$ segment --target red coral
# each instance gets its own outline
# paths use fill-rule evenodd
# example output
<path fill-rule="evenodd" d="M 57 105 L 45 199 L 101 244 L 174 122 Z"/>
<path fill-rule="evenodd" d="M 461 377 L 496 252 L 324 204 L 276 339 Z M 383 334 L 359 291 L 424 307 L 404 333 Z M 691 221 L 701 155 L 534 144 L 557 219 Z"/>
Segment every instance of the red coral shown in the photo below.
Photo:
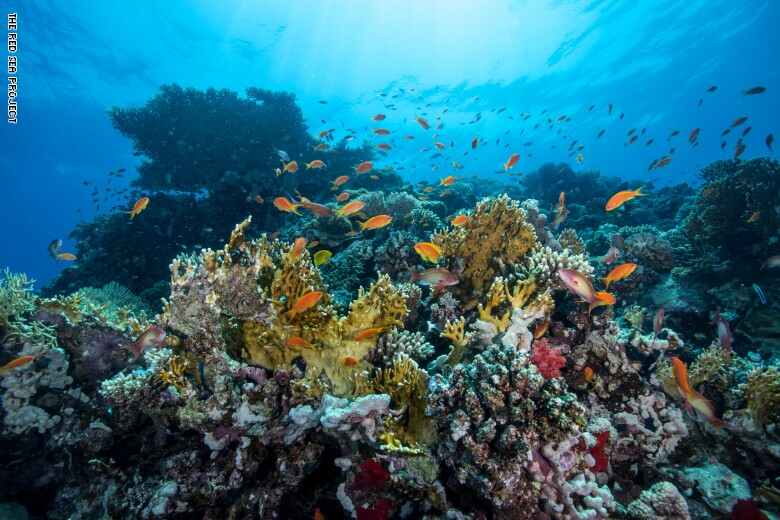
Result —
<path fill-rule="evenodd" d="M 368 459 L 360 465 L 359 471 L 356 476 L 352 484 L 352 489 L 357 490 L 367 490 L 372 491 L 381 489 L 390 477 L 389 473 L 380 463 L 373 459 Z"/>
<path fill-rule="evenodd" d="M 735 504 L 731 512 L 731 520 L 768 520 L 767 516 L 758 508 L 752 500 L 738 500 Z"/>
<path fill-rule="evenodd" d="M 567 362 L 560 352 L 560 348 L 550 347 L 546 339 L 539 339 L 534 342 L 534 348 L 531 358 L 531 362 L 537 367 L 539 371 L 545 379 L 560 377 L 560 369 L 564 367 Z"/>
<path fill-rule="evenodd" d="M 609 430 L 605 430 L 605 431 L 598 433 L 596 443 L 589 451 L 595 462 L 594 466 L 590 468 L 593 473 L 598 473 L 605 472 L 608 468 L 609 462 L 609 458 L 606 452 L 606 445 L 610 436 Z"/>
<path fill-rule="evenodd" d="M 392 502 L 386 499 L 380 499 L 371 506 L 369 507 L 357 507 L 356 510 L 358 520 L 387 520 L 392 509 Z"/>

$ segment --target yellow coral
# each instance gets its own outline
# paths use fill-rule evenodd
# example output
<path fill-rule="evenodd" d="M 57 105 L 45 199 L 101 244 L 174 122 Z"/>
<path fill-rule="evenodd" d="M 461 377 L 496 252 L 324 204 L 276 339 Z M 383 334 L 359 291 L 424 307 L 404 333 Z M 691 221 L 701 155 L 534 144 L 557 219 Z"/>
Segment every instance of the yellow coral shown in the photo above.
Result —
<path fill-rule="evenodd" d="M 233 355 L 240 355 L 249 361 L 268 369 L 290 369 L 297 358 L 302 358 L 306 365 L 307 384 L 298 389 L 320 393 L 326 389 L 337 396 L 351 393 L 353 376 L 368 365 L 363 359 L 376 343 L 376 336 L 358 340 L 354 339 L 358 332 L 372 328 L 385 330 L 401 324 L 408 312 L 403 294 L 384 274 L 367 289 L 361 288 L 345 317 L 337 315 L 318 269 L 314 264 L 307 249 L 292 254 L 293 245 L 262 237 L 249 241 L 243 236 L 249 219 L 236 226 L 228 244 L 221 251 L 203 250 L 199 256 L 179 257 L 171 265 L 172 302 L 165 302 L 160 322 L 188 337 L 188 349 L 210 349 L 215 341 Z M 322 297 L 310 308 L 302 312 L 291 312 L 296 301 L 310 291 L 322 291 Z"/>
<path fill-rule="evenodd" d="M 493 314 L 507 301 L 507 292 L 506 285 L 502 277 L 498 277 L 493 282 L 488 292 L 485 304 L 479 304 L 478 311 L 480 320 L 493 324 L 499 332 L 504 332 L 507 328 L 511 320 L 511 310 L 506 310 L 502 313 L 498 315 Z"/>
<path fill-rule="evenodd" d="M 509 266 L 518 262 L 532 249 L 537 245 L 536 234 L 532 225 L 527 222 L 526 213 L 517 202 L 504 195 L 479 202 L 470 219 L 463 226 L 434 235 L 431 241 L 442 248 L 443 254 L 452 268 L 456 263 L 463 266 L 459 284 L 453 288 L 468 298 L 484 292 L 488 283 Z"/>
<path fill-rule="evenodd" d="M 764 426 L 768 424 L 780 422 L 780 370 L 774 367 L 753 370 L 748 376 L 747 382 L 745 388 L 745 396 L 747 400 L 747 405 L 753 416 L 755 421 L 760 425 Z"/>
<path fill-rule="evenodd" d="M 168 386 L 173 386 L 179 391 L 183 390 L 187 383 L 185 375 L 189 367 L 188 361 L 180 356 L 174 355 L 169 358 L 168 361 L 167 366 L 159 371 L 157 375 L 162 383 Z"/>
<path fill-rule="evenodd" d="M 465 319 L 461 317 L 454 321 L 447 321 L 443 330 L 440 334 L 441 337 L 449 339 L 452 342 L 453 346 L 448 355 L 447 362 L 450 366 L 454 366 L 461 361 L 469 340 L 468 336 L 465 332 Z"/>
<path fill-rule="evenodd" d="M 365 371 L 355 375 L 355 395 L 386 394 L 391 397 L 391 405 L 399 411 L 384 420 L 385 427 L 395 442 L 386 442 L 396 451 L 402 447 L 413 447 L 430 442 L 434 436 L 430 419 L 425 413 L 427 401 L 427 373 L 418 366 L 416 362 L 404 354 L 398 354 L 390 367 L 377 370 L 372 374 Z"/>

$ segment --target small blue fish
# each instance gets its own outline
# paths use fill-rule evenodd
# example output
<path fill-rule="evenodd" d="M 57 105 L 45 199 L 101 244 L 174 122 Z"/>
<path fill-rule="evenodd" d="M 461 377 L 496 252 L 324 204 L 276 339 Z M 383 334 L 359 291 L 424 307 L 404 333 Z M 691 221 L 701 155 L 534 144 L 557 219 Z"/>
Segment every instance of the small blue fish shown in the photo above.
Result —
<path fill-rule="evenodd" d="M 765 294 L 761 287 L 755 283 L 754 284 L 753 282 L 752 287 L 756 293 L 761 303 L 761 304 L 766 305 L 767 303 L 767 299 Z"/>

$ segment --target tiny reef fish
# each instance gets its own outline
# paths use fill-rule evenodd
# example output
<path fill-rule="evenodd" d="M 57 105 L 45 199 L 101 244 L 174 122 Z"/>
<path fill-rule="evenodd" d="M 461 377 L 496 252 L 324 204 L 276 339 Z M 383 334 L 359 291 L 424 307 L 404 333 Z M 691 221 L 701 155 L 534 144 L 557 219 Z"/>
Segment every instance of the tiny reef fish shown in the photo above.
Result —
<path fill-rule="evenodd" d="M 414 249 L 422 259 L 428 262 L 433 263 L 437 263 L 441 257 L 442 253 L 441 248 L 437 245 L 431 242 L 420 242 L 415 244 Z"/>
<path fill-rule="evenodd" d="M 612 269 L 604 279 L 605 287 L 608 288 L 611 283 L 624 279 L 631 275 L 636 269 L 638 266 L 634 263 L 628 262 L 619 265 Z"/>
<path fill-rule="evenodd" d="M 145 196 L 138 199 L 133 206 L 131 210 L 127 212 L 130 216 L 131 221 L 132 220 L 147 208 L 150 202 L 150 197 Z"/>
<path fill-rule="evenodd" d="M 297 299 L 290 310 L 290 314 L 293 316 L 303 313 L 315 306 L 319 302 L 323 295 L 323 291 L 309 291 Z"/>
<path fill-rule="evenodd" d="M 615 193 L 607 202 L 605 206 L 605 211 L 613 211 L 627 202 L 635 198 L 635 197 L 644 196 L 645 194 L 641 192 L 641 188 L 637 188 L 636 190 L 626 190 Z"/>
<path fill-rule="evenodd" d="M 713 405 L 703 396 L 690 387 L 687 368 L 686 364 L 678 357 L 671 357 L 673 372 L 681 396 L 684 400 L 686 407 L 689 411 L 696 411 L 714 426 L 719 428 L 725 426 L 725 423 L 720 419 L 716 417 Z"/>
<path fill-rule="evenodd" d="M 278 197 L 273 200 L 273 205 L 279 210 L 285 212 L 293 213 L 297 215 L 301 214 L 297 211 L 301 204 L 295 204 L 293 203 L 285 197 Z"/>
<path fill-rule="evenodd" d="M 0 368 L 0 376 L 4 376 L 11 372 L 17 368 L 24 366 L 30 363 L 35 360 L 35 357 L 31 355 L 22 355 L 10 361 L 1 367 Z"/>
<path fill-rule="evenodd" d="M 391 216 L 384 214 L 369 217 L 366 221 L 359 223 L 361 230 L 373 230 L 382 228 L 390 224 L 393 220 Z"/>
<path fill-rule="evenodd" d="M 150 325 L 139 337 L 136 341 L 126 348 L 133 356 L 133 361 L 138 360 L 146 349 L 153 347 L 159 347 L 163 345 L 166 337 L 166 333 L 164 329 L 157 325 Z"/>

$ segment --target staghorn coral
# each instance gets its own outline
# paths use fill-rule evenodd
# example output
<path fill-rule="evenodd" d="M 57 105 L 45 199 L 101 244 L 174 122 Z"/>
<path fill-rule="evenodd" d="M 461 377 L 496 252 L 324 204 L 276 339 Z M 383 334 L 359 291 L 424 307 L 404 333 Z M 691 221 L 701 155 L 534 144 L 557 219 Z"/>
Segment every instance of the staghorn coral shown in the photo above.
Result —
<path fill-rule="evenodd" d="M 532 225 L 527 222 L 526 213 L 517 202 L 504 195 L 484 200 L 478 203 L 467 223 L 461 227 L 435 234 L 430 240 L 442 248 L 444 260 L 453 272 L 459 272 L 460 282 L 455 288 L 456 292 L 471 300 L 483 293 L 496 276 L 505 272 L 514 264 L 523 259 L 537 245 L 536 234 Z"/>
<path fill-rule="evenodd" d="M 224 349 L 269 369 L 290 369 L 296 358 L 304 359 L 310 380 L 317 379 L 323 371 L 335 395 L 346 395 L 351 389 L 351 375 L 356 369 L 355 365 L 376 345 L 376 335 L 357 340 L 353 338 L 366 329 L 382 330 L 402 324 L 407 312 L 404 295 L 383 274 L 367 290 L 361 288 L 356 299 L 351 302 L 346 316 L 340 317 L 331 304 L 318 269 L 314 266 L 307 250 L 296 254 L 291 247 L 262 237 L 253 241 L 232 241 L 221 251 L 203 250 L 198 258 L 178 258 L 172 265 L 172 299 L 166 303 L 162 321 L 174 330 L 187 336 L 205 354 L 212 348 Z M 319 290 L 323 295 L 315 306 L 301 313 L 292 311 L 294 303 L 304 295 Z M 233 338 L 233 347 L 226 338 Z M 352 359 L 355 363 L 347 363 L 346 358 Z"/>

